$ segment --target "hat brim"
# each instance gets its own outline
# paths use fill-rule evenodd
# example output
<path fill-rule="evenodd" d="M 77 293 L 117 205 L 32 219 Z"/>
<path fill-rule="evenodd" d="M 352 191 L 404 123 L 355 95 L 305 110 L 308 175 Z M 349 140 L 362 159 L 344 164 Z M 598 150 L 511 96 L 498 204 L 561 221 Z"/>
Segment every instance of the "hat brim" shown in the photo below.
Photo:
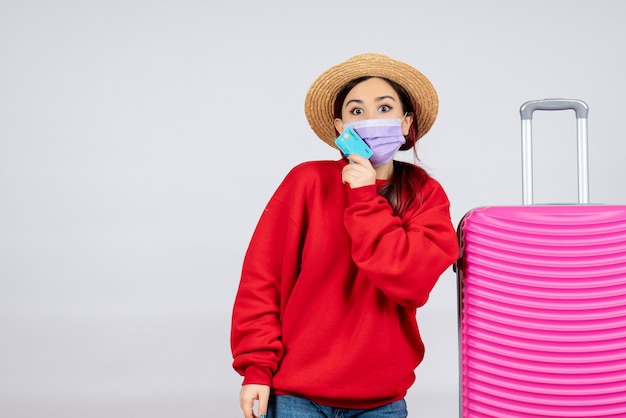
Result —
<path fill-rule="evenodd" d="M 434 87 L 428 78 L 412 66 L 380 54 L 367 53 L 355 56 L 344 62 L 330 68 L 320 75 L 309 88 L 305 100 L 305 113 L 310 126 L 319 138 L 330 146 L 336 148 L 334 142 L 336 135 L 334 124 L 334 103 L 338 94 L 345 85 L 355 79 L 366 76 L 386 78 L 402 86 L 410 96 L 414 107 L 418 130 L 417 140 L 428 132 L 434 123 L 438 112 L 438 96 Z"/>

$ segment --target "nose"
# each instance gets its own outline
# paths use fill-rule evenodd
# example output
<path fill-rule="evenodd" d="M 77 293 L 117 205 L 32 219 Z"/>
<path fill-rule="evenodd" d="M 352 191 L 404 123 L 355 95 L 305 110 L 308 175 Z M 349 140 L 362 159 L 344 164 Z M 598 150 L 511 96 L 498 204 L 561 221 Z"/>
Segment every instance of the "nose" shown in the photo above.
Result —
<path fill-rule="evenodd" d="M 365 119 L 373 119 L 380 118 L 380 114 L 377 112 L 375 108 L 374 109 L 370 108 L 365 113 Z"/>

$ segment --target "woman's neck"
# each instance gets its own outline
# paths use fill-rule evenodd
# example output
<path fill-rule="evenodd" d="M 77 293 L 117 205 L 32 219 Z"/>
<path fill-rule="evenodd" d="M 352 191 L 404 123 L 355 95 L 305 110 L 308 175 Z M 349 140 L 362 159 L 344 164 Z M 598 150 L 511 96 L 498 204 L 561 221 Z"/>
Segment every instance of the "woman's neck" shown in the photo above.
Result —
<path fill-rule="evenodd" d="M 376 167 L 375 166 L 376 175 L 376 179 L 381 180 L 390 180 L 393 175 L 393 159 L 383 165 Z"/>

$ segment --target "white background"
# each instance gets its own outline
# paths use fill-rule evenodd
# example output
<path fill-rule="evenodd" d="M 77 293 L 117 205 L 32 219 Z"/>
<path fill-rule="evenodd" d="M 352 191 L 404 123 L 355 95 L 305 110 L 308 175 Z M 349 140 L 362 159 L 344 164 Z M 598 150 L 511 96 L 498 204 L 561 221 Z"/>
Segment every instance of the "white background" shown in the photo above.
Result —
<path fill-rule="evenodd" d="M 429 76 L 440 94 L 440 117 L 418 147 L 422 164 L 447 188 L 455 224 L 474 206 L 521 204 L 520 105 L 527 100 L 551 97 L 578 98 L 589 103 L 591 201 L 624 205 L 626 92 L 624 51 L 626 3 L 618 0 L 442 1 L 228 1 L 86 1 L 0 0 L 0 416 L 10 418 L 238 417 L 239 376 L 232 370 L 229 343 L 230 312 L 244 252 L 261 210 L 289 168 L 306 159 L 338 159 L 338 152 L 317 140 L 302 113 L 305 93 L 312 82 L 323 70 L 361 52 L 378 52 L 408 62 Z M 407 399 L 411 417 L 453 417 L 458 415 L 458 372 L 455 274 L 449 269 L 437 285 L 427 306 L 417 313 L 428 351 Z M 575 127 L 573 112 L 536 112 L 535 123 L 536 202 L 558 203 L 576 200 Z"/>

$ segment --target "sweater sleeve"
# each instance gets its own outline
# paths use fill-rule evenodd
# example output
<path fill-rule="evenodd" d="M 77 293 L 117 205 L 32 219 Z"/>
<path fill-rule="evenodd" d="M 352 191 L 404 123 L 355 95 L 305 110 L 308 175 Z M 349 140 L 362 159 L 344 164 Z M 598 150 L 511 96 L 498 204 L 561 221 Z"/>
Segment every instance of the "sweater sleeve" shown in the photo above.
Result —
<path fill-rule="evenodd" d="M 278 188 L 266 206 L 255 229 L 244 258 L 239 286 L 235 299 L 232 315 L 231 342 L 234 369 L 244 377 L 243 384 L 258 384 L 271 385 L 272 376 L 276 371 L 284 350 L 281 340 L 280 314 L 281 294 L 286 282 L 294 281 L 297 273 L 300 229 L 298 220 L 293 218 L 294 184 L 293 175 L 288 175 Z"/>
<path fill-rule="evenodd" d="M 455 230 L 451 222 L 448 198 L 440 184 L 433 179 L 429 179 L 422 191 L 422 198 L 419 206 L 402 219 L 393 215 L 391 207 L 386 199 L 377 194 L 375 186 L 368 186 L 349 190 L 350 204 L 345 212 L 344 223 L 352 239 L 352 259 L 368 279 L 388 297 L 405 307 L 416 308 L 425 304 L 433 287 L 440 276 L 458 257 L 459 249 Z"/>

